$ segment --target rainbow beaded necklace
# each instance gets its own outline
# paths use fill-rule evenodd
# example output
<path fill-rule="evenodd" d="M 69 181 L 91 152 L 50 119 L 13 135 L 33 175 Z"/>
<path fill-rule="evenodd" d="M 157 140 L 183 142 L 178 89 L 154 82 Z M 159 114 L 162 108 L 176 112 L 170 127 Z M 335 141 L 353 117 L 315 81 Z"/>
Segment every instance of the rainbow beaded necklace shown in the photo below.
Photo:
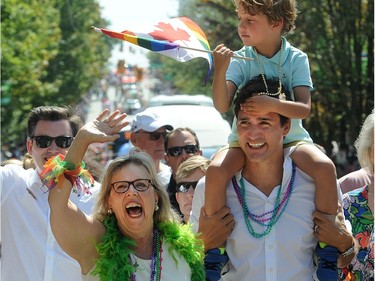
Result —
<path fill-rule="evenodd" d="M 250 235 L 256 238 L 260 238 L 268 235 L 283 213 L 285 209 L 288 204 L 290 198 L 294 187 L 295 174 L 296 170 L 295 165 L 292 161 L 292 173 L 291 178 L 286 192 L 281 200 L 281 193 L 282 185 L 279 185 L 276 199 L 274 209 L 265 213 L 258 215 L 251 213 L 247 205 L 245 198 L 245 190 L 243 177 L 241 177 L 240 182 L 240 186 L 238 186 L 235 176 L 232 179 L 233 186 L 240 204 L 243 210 L 245 222 Z M 265 227 L 265 230 L 261 233 L 256 232 L 252 226 L 251 221 L 252 221 Z"/>
<path fill-rule="evenodd" d="M 155 280 L 160 281 L 161 279 L 161 273 L 162 267 L 161 265 L 163 248 L 162 250 L 162 240 L 160 236 L 159 232 L 155 226 L 153 229 L 153 251 L 151 263 L 150 268 L 151 270 L 150 281 L 154 281 Z M 136 280 L 135 273 L 132 273 L 130 281 L 134 281 Z M 135 264 L 135 269 L 137 266 L 137 264 Z"/>

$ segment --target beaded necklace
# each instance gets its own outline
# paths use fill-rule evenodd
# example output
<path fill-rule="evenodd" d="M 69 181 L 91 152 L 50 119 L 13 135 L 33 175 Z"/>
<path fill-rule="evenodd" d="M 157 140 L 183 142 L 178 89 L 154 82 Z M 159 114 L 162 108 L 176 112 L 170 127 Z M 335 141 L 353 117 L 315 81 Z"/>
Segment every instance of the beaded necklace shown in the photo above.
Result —
<path fill-rule="evenodd" d="M 151 270 L 150 281 L 154 281 L 155 280 L 160 281 L 161 279 L 161 273 L 162 267 L 161 265 L 163 248 L 162 250 L 162 240 L 160 236 L 159 232 L 155 226 L 153 229 L 153 251 L 151 263 L 150 268 Z M 135 273 L 132 273 L 130 281 L 134 281 L 136 280 Z M 135 264 L 135 268 L 139 265 Z"/>
<path fill-rule="evenodd" d="M 269 93 L 269 91 L 265 76 L 264 70 L 260 61 L 260 60 L 259 56 L 255 47 L 253 47 L 254 53 L 255 51 L 256 58 L 261 76 L 266 90 L 266 92 L 261 92 L 257 94 L 259 95 L 278 96 L 279 96 L 279 99 L 284 100 L 286 100 L 286 96 L 285 93 L 282 93 L 282 56 L 283 40 L 281 40 L 281 45 L 279 59 L 278 71 L 279 79 L 279 83 L 278 92 L 276 93 Z"/>
<path fill-rule="evenodd" d="M 285 209 L 288 204 L 290 198 L 294 187 L 295 174 L 296 170 L 295 165 L 292 161 L 292 173 L 290 181 L 288 187 L 284 196 L 281 201 L 281 193 L 282 185 L 279 185 L 276 199 L 274 209 L 265 213 L 258 215 L 251 213 L 247 205 L 245 198 L 245 190 L 243 177 L 241 177 L 240 182 L 241 187 L 239 187 L 234 176 L 232 179 L 232 183 L 238 199 L 243 210 L 245 222 L 249 232 L 252 236 L 256 238 L 260 238 L 265 236 L 269 234 L 273 227 L 276 223 L 283 213 Z M 252 221 L 265 227 L 265 230 L 261 233 L 256 232 L 252 226 L 251 221 Z"/>

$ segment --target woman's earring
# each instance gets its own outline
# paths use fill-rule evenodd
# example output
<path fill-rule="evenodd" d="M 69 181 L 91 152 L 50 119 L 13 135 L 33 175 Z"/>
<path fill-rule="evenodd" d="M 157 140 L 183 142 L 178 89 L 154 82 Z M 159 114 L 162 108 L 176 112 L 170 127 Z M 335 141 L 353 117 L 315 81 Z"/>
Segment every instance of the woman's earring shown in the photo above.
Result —
<path fill-rule="evenodd" d="M 155 206 L 154 210 L 157 211 L 159 210 L 158 202 L 155 202 Z"/>
<path fill-rule="evenodd" d="M 107 211 L 108 215 L 110 215 L 114 212 L 113 211 L 110 207 Z"/>

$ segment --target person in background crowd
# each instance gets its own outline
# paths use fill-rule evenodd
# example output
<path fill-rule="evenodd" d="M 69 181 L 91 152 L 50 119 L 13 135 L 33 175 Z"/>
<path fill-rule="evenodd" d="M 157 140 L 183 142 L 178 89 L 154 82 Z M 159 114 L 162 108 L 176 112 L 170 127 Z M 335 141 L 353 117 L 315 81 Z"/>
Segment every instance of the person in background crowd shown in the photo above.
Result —
<path fill-rule="evenodd" d="M 200 148 L 199 140 L 196 134 L 192 129 L 188 128 L 177 128 L 172 131 L 168 133 L 164 144 L 166 153 L 165 158 L 166 164 L 170 166 L 172 172 L 169 183 L 167 189 L 172 206 L 181 214 L 181 209 L 180 211 L 179 205 L 176 200 L 176 172 L 181 163 L 185 161 L 191 157 L 195 155 L 202 155 L 202 152 Z"/>
<path fill-rule="evenodd" d="M 365 159 L 364 165 L 358 170 L 350 173 L 344 176 L 339 179 L 340 186 L 343 193 L 346 193 L 352 190 L 363 187 L 370 184 L 374 182 L 374 174 L 371 170 L 371 166 L 369 166 L 370 162 L 366 160 L 369 154 L 373 158 L 374 145 L 373 141 L 371 142 L 372 137 L 374 136 L 370 135 L 368 136 L 371 139 L 358 138 L 355 145 L 357 152 L 357 157 L 361 159 Z M 371 127 L 371 124 L 367 122 L 366 125 Z M 370 128 L 364 128 L 362 129 L 370 130 Z M 368 118 L 372 118 L 370 114 Z"/>
<path fill-rule="evenodd" d="M 199 180 L 204 177 L 208 166 L 210 161 L 204 157 L 199 155 L 191 157 L 182 163 L 178 168 L 176 174 L 176 182 L 177 180 L 175 195 L 177 201 L 179 205 L 179 209 L 183 216 L 183 222 L 188 223 L 192 206 L 192 201 L 194 196 L 195 188 Z"/>
<path fill-rule="evenodd" d="M 23 168 L 26 169 L 35 169 L 36 167 L 36 166 L 32 157 L 29 153 L 26 153 L 23 158 L 22 160 L 23 164 Z"/>
<path fill-rule="evenodd" d="M 13 159 L 8 159 L 4 160 L 1 162 L 1 166 L 9 165 L 10 164 L 17 165 L 23 167 L 23 161 L 20 161 L 22 160 L 11 158 Z"/>
<path fill-rule="evenodd" d="M 211 160 L 199 155 L 195 155 L 183 162 L 179 167 L 176 173 L 177 187 L 175 195 L 181 211 L 183 215 L 183 221 L 186 225 L 189 221 L 190 215 L 192 208 L 192 201 L 194 196 L 195 188 L 200 180 L 204 178 L 208 166 Z M 218 212 L 218 213 L 208 217 L 205 213 L 204 207 L 202 207 L 199 222 L 199 226 L 198 231 L 199 237 L 203 240 L 205 252 L 210 249 L 213 249 L 223 244 L 233 229 L 235 224 L 233 215 L 229 214 L 229 208 L 225 207 Z M 206 276 L 209 277 L 212 265 L 208 257 L 205 261 Z"/>
<path fill-rule="evenodd" d="M 31 155 L 28 153 L 26 153 L 22 159 L 23 160 L 15 159 L 8 159 L 1 162 L 1 166 L 6 166 L 4 165 L 11 164 L 18 165 L 24 168 L 25 169 L 35 169 L 36 167 L 33 160 Z"/>
<path fill-rule="evenodd" d="M 319 231 L 335 224 L 322 214 L 323 219 L 314 227 L 312 213 L 316 209 L 314 201 L 315 193 L 315 181 L 299 169 L 293 162 L 290 155 L 296 147 L 283 148 L 283 140 L 290 130 L 291 119 L 274 112 L 264 113 L 247 113 L 242 106 L 250 98 L 257 97 L 259 93 L 264 92 L 264 85 L 262 79 L 254 78 L 243 88 L 238 92 L 238 98 L 235 103 L 235 113 L 237 120 L 238 142 L 246 157 L 245 166 L 231 180 L 226 189 L 226 196 L 227 204 L 235 218 L 236 224 L 226 243 L 226 249 L 229 259 L 229 272 L 219 277 L 213 271 L 211 275 L 207 274 L 208 280 L 220 280 L 253 281 L 275 280 L 279 281 L 302 280 L 311 281 L 314 275 L 313 255 L 317 242 L 314 231 Z M 334 238 L 331 245 L 339 250 L 342 255 L 335 256 L 335 264 L 347 265 L 355 253 L 348 251 L 352 246 L 354 239 L 346 230 L 345 224 L 341 221 L 337 221 L 338 227 L 332 227 L 329 236 Z M 195 228 L 200 216 L 200 210 L 205 201 L 205 194 L 204 185 L 200 182 L 196 187 L 190 221 Z M 221 252 L 216 251 L 216 260 L 213 256 L 214 252 L 210 251 L 210 259 L 214 264 L 226 262 Z M 278 85 L 275 81 L 266 80 L 271 93 L 275 93 Z M 323 242 L 328 238 L 320 236 Z M 280 98 L 276 94 L 273 98 Z"/>
<path fill-rule="evenodd" d="M 363 168 L 359 168 L 361 169 L 352 172 L 341 177 L 339 180 L 341 190 L 344 194 L 355 189 L 360 188 L 369 184 L 374 181 L 374 175 L 369 172 L 368 169 Z"/>
<path fill-rule="evenodd" d="M 42 281 L 52 281 L 81 280 L 81 270 L 79 264 L 61 249 L 54 236 L 49 225 L 50 215 L 50 207 L 48 203 L 48 190 L 45 186 L 45 177 L 40 175 L 48 158 L 66 154 L 82 123 L 81 118 L 69 107 L 41 106 L 31 110 L 28 121 L 28 138 L 26 143 L 28 152 L 31 156 L 36 169 L 26 169 L 17 165 L 8 165 L 0 168 L 1 190 L 1 216 L 2 262 L 1 280 L 7 281 L 14 280 Z M 96 189 L 91 189 L 92 194 L 82 194 L 78 197 L 74 192 L 69 195 L 70 200 L 87 213 L 91 213 L 94 203 Z"/>
<path fill-rule="evenodd" d="M 80 164 L 88 147 L 92 143 L 113 141 L 119 137 L 118 132 L 128 123 L 123 121 L 127 114 L 119 114 L 118 110 L 111 114 L 106 109 L 93 121 L 88 123 L 81 128 L 73 142 L 64 160 L 70 166 L 74 168 L 75 173 L 66 170 L 65 165 L 61 173 L 65 175 L 59 178 L 61 189 L 53 188 L 49 190 L 49 200 L 51 208 L 51 228 L 57 240 L 64 250 L 80 263 L 83 275 L 98 275 L 101 280 L 121 281 L 128 280 L 184 280 L 201 281 L 205 280 L 203 264 L 203 247 L 189 227 L 180 223 L 178 216 L 171 207 L 166 190 L 161 184 L 155 169 L 155 164 L 150 155 L 137 149 L 130 152 L 128 157 L 119 157 L 112 161 L 104 172 L 102 182 L 102 186 L 96 207 L 95 216 L 83 216 L 81 211 L 72 203 L 68 199 L 76 177 L 81 174 L 82 167 Z M 58 175 L 52 174 L 50 176 L 56 179 Z"/>
<path fill-rule="evenodd" d="M 155 168 L 162 183 L 166 187 L 169 181 L 171 174 L 171 170 L 168 166 L 163 163 L 165 152 L 164 147 L 164 143 L 168 131 L 174 130 L 172 126 L 168 124 L 168 122 L 162 119 L 162 117 L 155 113 L 146 110 L 136 114 L 133 118 L 131 126 L 131 141 L 134 146 L 139 148 L 150 155 L 154 162 Z"/>
<path fill-rule="evenodd" d="M 339 280 L 355 281 L 353 280 L 374 280 L 374 217 L 374 183 L 373 176 L 370 182 L 363 182 L 366 184 L 361 187 L 344 194 L 344 201 L 343 205 L 345 217 L 351 224 L 353 235 L 357 240 L 360 247 L 358 253 L 349 265 L 341 270 Z M 374 175 L 374 109 L 371 114 L 365 119 L 358 137 L 355 143 L 358 159 L 361 166 L 369 175 Z M 357 188 L 358 179 L 356 174 L 354 179 L 349 177 L 345 181 L 351 181 Z"/>

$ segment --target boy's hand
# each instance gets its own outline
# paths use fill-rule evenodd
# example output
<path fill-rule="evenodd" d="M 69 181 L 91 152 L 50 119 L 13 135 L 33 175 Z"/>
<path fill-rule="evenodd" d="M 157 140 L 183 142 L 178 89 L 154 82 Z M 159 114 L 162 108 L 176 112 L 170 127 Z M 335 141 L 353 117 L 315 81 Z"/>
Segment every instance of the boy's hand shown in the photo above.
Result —
<path fill-rule="evenodd" d="M 254 96 L 250 98 L 247 99 L 241 106 L 241 110 L 245 111 L 245 113 L 251 114 L 262 115 L 266 114 L 270 112 L 276 112 L 278 111 L 274 109 L 278 107 L 279 100 L 265 95 L 261 95 L 257 96 Z"/>
<path fill-rule="evenodd" d="M 224 44 L 220 44 L 213 50 L 214 70 L 217 71 L 226 71 L 229 65 L 231 57 L 233 56 L 233 51 L 225 46 Z"/>

